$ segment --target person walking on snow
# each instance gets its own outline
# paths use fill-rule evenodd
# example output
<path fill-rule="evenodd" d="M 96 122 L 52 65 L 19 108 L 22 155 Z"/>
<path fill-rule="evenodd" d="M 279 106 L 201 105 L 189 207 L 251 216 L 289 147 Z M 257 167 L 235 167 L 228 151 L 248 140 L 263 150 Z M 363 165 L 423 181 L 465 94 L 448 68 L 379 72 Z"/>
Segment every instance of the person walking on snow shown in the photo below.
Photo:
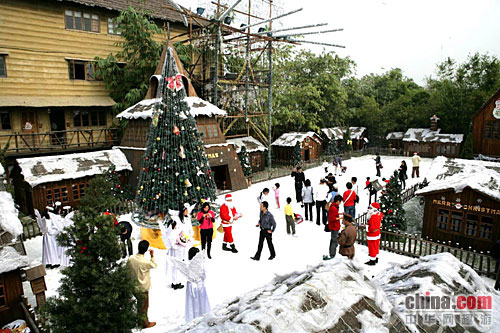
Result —
<path fill-rule="evenodd" d="M 338 244 L 340 245 L 339 254 L 347 257 L 352 260 L 355 254 L 355 250 L 354 245 L 356 238 L 357 234 L 357 230 L 353 223 L 353 217 L 347 214 L 343 214 L 343 223 L 345 227 L 344 230 L 342 230 L 338 239 Z"/>
<path fill-rule="evenodd" d="M 220 213 L 221 221 L 223 228 L 224 232 L 224 236 L 222 249 L 225 251 L 230 251 L 234 253 L 238 252 L 235 247 L 233 238 L 232 233 L 232 229 L 233 223 L 241 217 L 241 214 L 237 212 L 232 200 L 232 194 L 226 194 L 225 198 L 225 202 L 220 208 Z"/>
<path fill-rule="evenodd" d="M 279 210 L 280 208 L 280 202 L 279 198 L 280 190 L 280 185 L 279 183 L 275 183 L 275 186 L 273 188 L 275 196 L 277 207 Z"/>
<path fill-rule="evenodd" d="M 313 201 L 313 188 L 309 179 L 308 178 L 305 182 L 305 186 L 302 190 L 302 195 L 305 208 L 305 221 L 309 220 L 312 222 L 313 217 L 312 213 Z"/>
<path fill-rule="evenodd" d="M 295 218 L 291 204 L 291 198 L 289 197 L 286 199 L 287 203 L 284 208 L 285 214 L 286 226 L 288 236 L 292 233 L 294 236 L 295 234 Z M 307 209 L 306 212 L 307 214 Z"/>
<path fill-rule="evenodd" d="M 384 216 L 382 212 L 380 212 L 380 206 L 378 202 L 373 202 L 370 206 L 367 213 L 368 223 L 366 226 L 367 238 L 367 243 L 369 254 L 369 261 L 364 264 L 370 265 L 374 265 L 378 263 L 378 258 L 380 242 L 381 232 L 381 222 Z"/>
<path fill-rule="evenodd" d="M 414 152 L 414 154 L 412 158 L 412 166 L 413 164 L 412 171 L 412 178 L 414 178 L 416 173 L 416 177 L 419 178 L 419 164 L 421 161 L 421 159 L 417 152 Z"/>
<path fill-rule="evenodd" d="M 382 168 L 381 159 L 378 152 L 377 151 L 375 160 L 376 166 L 376 176 L 379 177 L 381 176 L 380 169 Z"/>
<path fill-rule="evenodd" d="M 203 203 L 201 211 L 197 215 L 197 219 L 200 224 L 200 233 L 202 249 L 203 251 L 207 246 L 207 257 L 211 260 L 211 245 L 213 233 L 213 224 L 215 221 L 215 213 L 211 210 L 208 202 Z"/>
<path fill-rule="evenodd" d="M 402 161 L 400 166 L 398 170 L 399 174 L 398 173 L 399 180 L 400 180 L 402 184 L 402 188 L 405 189 L 406 187 L 406 179 L 408 178 L 407 173 L 407 166 L 405 161 Z"/>
<path fill-rule="evenodd" d="M 260 229 L 258 248 L 256 254 L 250 258 L 257 261 L 261 259 L 260 258 L 263 247 L 264 239 L 266 239 L 269 248 L 270 254 L 269 260 L 273 260 L 276 255 L 274 247 L 272 240 L 272 234 L 276 228 L 276 223 L 274 218 L 272 214 L 268 210 L 268 202 L 264 200 L 261 204 L 260 220 L 257 225 Z"/>
<path fill-rule="evenodd" d="M 260 204 L 264 201 L 271 202 L 271 197 L 269 193 L 269 189 L 268 188 L 264 188 L 262 192 L 261 192 L 257 198 L 258 203 L 260 208 Z"/>
<path fill-rule="evenodd" d="M 333 202 L 330 206 L 328 214 L 328 227 L 330 231 L 331 236 L 329 250 L 329 255 L 325 255 L 322 260 L 329 260 L 335 258 L 338 242 L 338 234 L 340 229 L 340 225 L 339 206 L 342 201 L 342 196 L 336 195 Z"/>
<path fill-rule="evenodd" d="M 343 194 L 344 208 L 344 212 L 352 216 L 353 217 L 355 217 L 355 206 L 357 194 L 354 190 L 352 190 L 353 186 L 351 182 L 346 183 L 347 190 Z"/>
<path fill-rule="evenodd" d="M 324 179 L 321 179 L 319 184 L 314 192 L 314 197 L 316 200 L 316 225 L 322 225 L 319 223 L 327 224 L 327 213 L 325 205 L 326 205 L 329 188 Z"/>
<path fill-rule="evenodd" d="M 300 166 L 298 166 L 292 170 L 291 176 L 294 177 L 295 182 L 295 186 L 296 198 L 297 203 L 301 203 L 303 201 L 302 198 L 302 194 L 301 196 L 303 184 L 305 184 L 305 176 Z"/>
<path fill-rule="evenodd" d="M 167 256 L 174 257 L 183 260 L 185 253 L 184 249 L 181 243 L 181 235 L 182 231 L 178 224 L 179 218 L 176 216 L 170 219 L 165 227 L 164 222 L 159 222 L 160 229 L 162 233 L 162 238 L 165 246 L 167 250 Z M 171 287 L 175 290 L 185 288 L 178 280 L 177 275 L 177 270 L 175 266 L 169 263 L 167 259 L 166 269 L 167 277 L 171 282 Z"/>

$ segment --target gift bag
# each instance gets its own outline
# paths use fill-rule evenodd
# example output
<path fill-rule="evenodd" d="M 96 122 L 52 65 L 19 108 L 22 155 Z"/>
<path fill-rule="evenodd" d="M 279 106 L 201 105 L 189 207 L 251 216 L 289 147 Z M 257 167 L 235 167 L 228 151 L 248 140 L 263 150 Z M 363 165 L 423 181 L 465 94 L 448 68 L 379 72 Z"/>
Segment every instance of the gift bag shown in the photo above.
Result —
<path fill-rule="evenodd" d="M 222 223 L 218 226 L 217 231 L 220 233 L 224 233 L 224 229 L 223 228 Z"/>

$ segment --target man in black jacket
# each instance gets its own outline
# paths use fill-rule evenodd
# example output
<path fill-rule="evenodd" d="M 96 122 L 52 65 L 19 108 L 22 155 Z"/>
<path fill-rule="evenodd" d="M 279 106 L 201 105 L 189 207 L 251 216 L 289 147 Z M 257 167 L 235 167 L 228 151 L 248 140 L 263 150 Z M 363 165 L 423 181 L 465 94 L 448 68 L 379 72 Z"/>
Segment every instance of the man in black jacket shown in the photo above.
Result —
<path fill-rule="evenodd" d="M 305 185 L 305 176 L 300 166 L 295 167 L 297 168 L 293 168 L 291 175 L 295 180 L 295 185 L 296 199 L 297 203 L 301 202 L 303 201 L 302 196 L 302 188 L 304 183 Z"/>
<path fill-rule="evenodd" d="M 375 160 L 376 166 L 376 172 L 377 170 L 376 176 L 379 177 L 381 176 L 380 169 L 382 168 L 381 159 L 378 152 L 377 151 Z"/>
<path fill-rule="evenodd" d="M 259 238 L 258 249 L 255 255 L 251 259 L 259 261 L 263 247 L 264 239 L 266 239 L 269 249 L 271 255 L 268 260 L 273 260 L 276 255 L 272 241 L 272 234 L 276 228 L 276 223 L 274 218 L 272 214 L 268 210 L 268 201 L 263 201 L 260 206 L 261 208 L 260 219 L 257 227 L 260 227 L 260 234 Z"/>

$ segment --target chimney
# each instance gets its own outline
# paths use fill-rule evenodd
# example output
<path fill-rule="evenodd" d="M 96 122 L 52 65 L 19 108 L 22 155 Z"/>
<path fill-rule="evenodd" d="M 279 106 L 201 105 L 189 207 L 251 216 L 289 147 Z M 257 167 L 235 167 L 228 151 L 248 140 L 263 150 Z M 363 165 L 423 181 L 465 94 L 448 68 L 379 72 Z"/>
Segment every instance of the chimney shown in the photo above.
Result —
<path fill-rule="evenodd" d="M 438 124 L 439 118 L 435 115 L 433 115 L 430 119 L 430 130 L 435 131 L 439 130 L 438 129 Z"/>

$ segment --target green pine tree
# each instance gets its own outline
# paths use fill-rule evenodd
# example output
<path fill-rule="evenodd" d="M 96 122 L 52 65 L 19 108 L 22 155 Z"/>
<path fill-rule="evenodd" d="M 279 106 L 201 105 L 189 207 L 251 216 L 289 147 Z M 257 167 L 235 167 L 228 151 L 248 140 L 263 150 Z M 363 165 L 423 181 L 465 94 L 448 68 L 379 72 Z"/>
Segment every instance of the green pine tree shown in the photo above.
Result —
<path fill-rule="evenodd" d="M 398 172 L 399 171 L 395 170 L 380 199 L 381 210 L 384 215 L 382 222 L 382 226 L 386 228 L 404 231 L 406 230 L 406 223 L 405 212 L 403 208 L 402 195 L 402 187 L 398 176 Z"/>
<path fill-rule="evenodd" d="M 348 125 L 344 133 L 343 140 L 344 150 L 345 152 L 349 152 L 353 151 L 351 136 L 350 128 Z"/>
<path fill-rule="evenodd" d="M 245 146 L 243 146 L 238 154 L 238 155 L 243 172 L 245 177 L 250 177 L 252 174 L 252 170 L 250 164 L 249 155 L 247 151 Z"/>
<path fill-rule="evenodd" d="M 181 203 L 198 204 L 207 199 L 215 200 L 215 184 L 204 148 L 203 142 L 197 128 L 196 123 L 185 100 L 186 94 L 173 54 L 173 49 L 168 47 L 162 73 L 160 88 L 162 99 L 155 107 L 148 136 L 148 140 L 139 179 L 136 199 L 143 212 L 149 214 L 160 213 L 164 214 L 170 209 L 177 210 Z"/>
<path fill-rule="evenodd" d="M 466 138 L 461 154 L 461 158 L 468 159 L 473 159 L 473 136 L 472 131 L 469 131 Z"/>
<path fill-rule="evenodd" d="M 334 156 L 338 155 L 340 151 L 339 150 L 337 144 L 335 140 L 332 140 L 328 142 L 324 155 L 329 156 Z"/>
<path fill-rule="evenodd" d="M 293 150 L 292 161 L 294 166 L 295 166 L 299 165 L 302 161 L 302 151 L 300 142 L 296 142 L 296 143 Z"/>
<path fill-rule="evenodd" d="M 61 271 L 63 275 L 57 297 L 49 298 L 41 313 L 46 317 L 49 330 L 54 333 L 62 332 L 130 332 L 143 322 L 137 312 L 137 302 L 133 295 L 136 280 L 131 274 L 124 262 L 120 261 L 122 254 L 119 239 L 119 230 L 115 228 L 113 218 L 102 214 L 107 209 L 118 202 L 104 177 L 100 176 L 91 181 L 85 195 L 80 201 L 79 210 L 73 218 L 74 224 L 66 228 L 58 237 L 58 241 L 68 248 L 68 253 L 71 257 L 71 265 Z"/>

